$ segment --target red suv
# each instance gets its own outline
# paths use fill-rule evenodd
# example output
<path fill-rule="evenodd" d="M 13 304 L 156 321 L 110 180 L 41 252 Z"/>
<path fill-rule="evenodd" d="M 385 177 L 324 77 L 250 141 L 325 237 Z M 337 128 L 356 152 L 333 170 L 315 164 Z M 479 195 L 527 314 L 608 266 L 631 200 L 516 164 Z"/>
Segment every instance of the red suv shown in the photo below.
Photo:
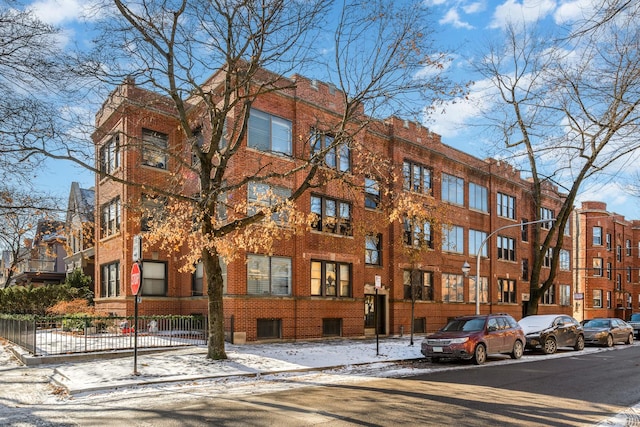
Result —
<path fill-rule="evenodd" d="M 522 329 L 513 317 L 507 314 L 491 314 L 487 315 L 464 316 L 453 319 L 444 327 L 438 331 L 426 337 L 421 344 L 421 353 L 433 362 L 437 362 L 444 358 L 471 360 L 476 364 L 482 364 L 486 361 L 487 355 L 499 353 L 510 354 L 513 359 L 518 359 L 522 357 L 526 340 Z"/>

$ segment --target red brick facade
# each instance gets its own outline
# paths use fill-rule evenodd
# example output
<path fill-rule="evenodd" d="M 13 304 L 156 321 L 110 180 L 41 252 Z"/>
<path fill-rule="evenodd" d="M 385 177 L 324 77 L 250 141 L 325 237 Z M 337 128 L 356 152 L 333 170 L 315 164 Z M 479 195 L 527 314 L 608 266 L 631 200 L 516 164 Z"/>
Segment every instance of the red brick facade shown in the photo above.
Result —
<path fill-rule="evenodd" d="M 576 272 L 576 292 L 585 299 L 576 301 L 574 308 L 574 316 L 579 319 L 591 319 L 597 317 L 617 317 L 628 320 L 630 313 L 640 311 L 640 278 L 638 274 L 640 263 L 640 220 L 629 221 L 619 214 L 608 212 L 606 204 L 602 202 L 587 201 L 582 203 L 581 208 L 574 211 L 575 235 L 575 251 L 578 262 Z"/>
<path fill-rule="evenodd" d="M 309 212 L 312 195 L 333 198 L 351 203 L 351 223 L 361 231 L 348 236 L 313 230 L 278 243 L 271 256 L 291 259 L 291 289 L 287 295 L 254 295 L 247 291 L 247 256 L 241 256 L 226 267 L 225 319 L 233 319 L 234 332 L 244 334 L 249 341 L 265 338 L 304 339 L 335 335 L 360 336 L 375 333 L 368 314 L 373 306 L 377 311 L 381 334 L 409 333 L 411 323 L 411 302 L 406 298 L 402 271 L 411 268 L 399 244 L 403 238 L 403 225 L 399 222 L 381 227 L 380 211 L 364 207 L 364 194 L 345 193 L 338 184 L 331 184 L 304 194 L 297 202 L 298 207 Z M 536 218 L 530 192 L 531 184 L 509 165 L 492 159 L 482 160 L 443 144 L 439 136 L 417 124 L 392 118 L 375 123 L 358 135 L 359 143 L 391 160 L 401 177 L 403 162 L 421 165 L 430 171 L 433 198 L 448 204 L 448 220 L 461 231 L 463 247 L 445 252 L 438 241 L 420 263 L 420 270 L 432 275 L 432 298 L 415 302 L 417 332 L 434 331 L 454 316 L 474 313 L 475 305 L 470 286 L 475 275 L 476 257 L 469 249 L 470 230 L 482 231 L 487 235 L 501 227 L 508 226 L 498 236 L 513 240 L 514 260 L 498 259 L 496 236 L 486 243 L 488 256 L 481 259 L 480 276 L 488 279 L 488 302 L 480 304 L 481 313 L 506 312 L 519 319 L 522 315 L 522 303 L 529 291 L 529 282 L 523 278 L 523 259 L 532 264 L 533 252 L 528 239 L 524 240 L 519 224 Z M 113 175 L 131 181 L 171 185 L 171 171 L 177 167 L 170 158 L 166 171 L 141 164 L 140 140 L 143 128 L 167 134 L 170 148 L 177 151 L 188 151 L 174 115 L 162 98 L 142 90 L 128 81 L 112 95 L 97 116 L 97 131 L 94 136 L 98 162 L 104 162 L 104 147 L 118 137 L 118 161 L 113 163 Z M 96 180 L 96 306 L 104 313 L 130 314 L 134 309 L 129 282 L 132 260 L 132 238 L 140 232 L 140 213 L 135 210 L 143 191 L 139 186 L 129 186 L 98 176 Z M 270 94 L 256 101 L 253 108 L 292 121 L 293 157 L 305 156 L 304 137 L 319 120 L 335 120 L 342 97 L 332 86 L 295 76 L 296 89 Z M 142 258 L 148 262 L 166 262 L 165 295 L 143 295 L 140 314 L 207 314 L 207 296 L 192 296 L 193 274 L 180 271 L 179 257 L 146 246 Z M 315 296 L 311 290 L 313 261 L 341 264 L 349 268 L 350 294 L 345 297 Z M 234 159 L 228 170 L 230 176 L 254 170 L 267 159 L 277 167 L 286 167 L 286 160 L 245 146 L 244 151 Z M 572 272 L 562 270 L 558 275 L 555 293 L 547 303 L 540 305 L 540 313 L 571 313 L 573 300 L 560 299 L 560 286 L 572 287 Z M 466 260 L 473 268 L 462 280 L 461 298 L 455 302 L 443 302 L 444 275 L 462 276 L 461 267 Z M 365 262 L 365 232 L 381 234 L 380 265 L 370 265 Z M 453 177 L 464 197 L 452 203 L 443 201 L 443 174 Z M 512 198 L 515 203 L 512 218 L 498 215 L 498 193 Z M 485 189 L 484 208 L 472 208 L 470 198 L 470 183 Z M 498 289 L 498 280 L 512 281 L 516 287 L 510 289 L 507 302 L 501 301 Z M 562 201 L 549 191 L 545 207 L 557 213 Z M 105 233 L 105 223 L 119 216 L 120 226 Z M 398 182 L 394 191 L 403 191 L 403 182 Z M 375 280 L 381 284 L 376 297 Z M 351 162 L 359 162 L 355 152 Z M 570 249 L 570 235 L 565 248 Z"/>

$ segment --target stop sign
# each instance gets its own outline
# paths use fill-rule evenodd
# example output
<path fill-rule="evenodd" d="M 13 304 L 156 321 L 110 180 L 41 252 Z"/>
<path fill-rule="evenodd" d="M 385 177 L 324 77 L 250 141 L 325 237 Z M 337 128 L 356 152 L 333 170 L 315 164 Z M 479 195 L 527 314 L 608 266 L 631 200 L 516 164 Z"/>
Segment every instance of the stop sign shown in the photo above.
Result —
<path fill-rule="evenodd" d="M 131 271 L 131 289 L 132 293 L 134 296 L 138 294 L 140 289 L 141 279 L 141 271 L 140 267 L 138 263 L 133 263 Z"/>

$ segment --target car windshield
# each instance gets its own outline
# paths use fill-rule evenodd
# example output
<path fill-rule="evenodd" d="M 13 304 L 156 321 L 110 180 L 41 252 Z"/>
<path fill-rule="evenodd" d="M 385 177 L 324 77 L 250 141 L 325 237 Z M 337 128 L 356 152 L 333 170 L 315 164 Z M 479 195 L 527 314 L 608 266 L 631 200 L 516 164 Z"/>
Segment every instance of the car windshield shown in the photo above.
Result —
<path fill-rule="evenodd" d="M 640 313 L 636 313 L 631 315 L 630 321 L 633 321 L 640 322 Z"/>
<path fill-rule="evenodd" d="M 472 319 L 457 319 L 453 320 L 446 325 L 442 330 L 445 331 L 479 331 L 483 329 L 485 323 L 485 319 L 481 318 L 474 318 Z"/>
<path fill-rule="evenodd" d="M 592 328 L 605 328 L 609 327 L 609 321 L 605 320 L 590 320 L 584 324 L 585 327 Z"/>

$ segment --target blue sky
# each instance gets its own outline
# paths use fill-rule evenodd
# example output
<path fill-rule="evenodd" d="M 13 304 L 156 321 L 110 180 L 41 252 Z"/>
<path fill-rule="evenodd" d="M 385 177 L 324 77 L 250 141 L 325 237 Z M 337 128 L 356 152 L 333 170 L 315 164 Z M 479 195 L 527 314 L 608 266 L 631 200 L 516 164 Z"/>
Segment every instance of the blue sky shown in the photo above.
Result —
<path fill-rule="evenodd" d="M 424 0 L 432 12 L 436 40 L 439 46 L 454 53 L 454 60 L 450 65 L 450 70 L 458 81 L 475 81 L 468 98 L 478 101 L 477 96 L 490 86 L 471 72 L 469 66 L 488 39 L 500 38 L 502 30 L 509 21 L 523 22 L 532 25 L 538 22 L 549 28 L 556 26 L 567 26 L 590 11 L 595 0 Z M 444 143 L 483 158 L 489 155 L 487 148 L 490 144 L 478 136 L 476 128 L 471 127 L 480 117 L 478 102 L 456 101 L 431 116 L 424 124 L 441 136 Z M 78 18 L 83 15 L 90 2 L 79 0 L 41 0 L 30 5 L 44 21 L 64 28 L 63 43 L 82 43 L 86 36 L 78 25 Z M 640 200 L 623 192 L 617 179 L 613 178 L 606 182 L 585 186 L 578 202 L 582 200 L 597 200 L 606 202 L 609 211 L 614 211 L 623 215 L 628 219 L 640 218 L 637 212 Z M 66 199 L 72 181 L 78 181 L 84 188 L 94 185 L 93 174 L 69 164 L 53 164 L 51 170 L 42 173 L 37 181 L 39 187 Z"/>

